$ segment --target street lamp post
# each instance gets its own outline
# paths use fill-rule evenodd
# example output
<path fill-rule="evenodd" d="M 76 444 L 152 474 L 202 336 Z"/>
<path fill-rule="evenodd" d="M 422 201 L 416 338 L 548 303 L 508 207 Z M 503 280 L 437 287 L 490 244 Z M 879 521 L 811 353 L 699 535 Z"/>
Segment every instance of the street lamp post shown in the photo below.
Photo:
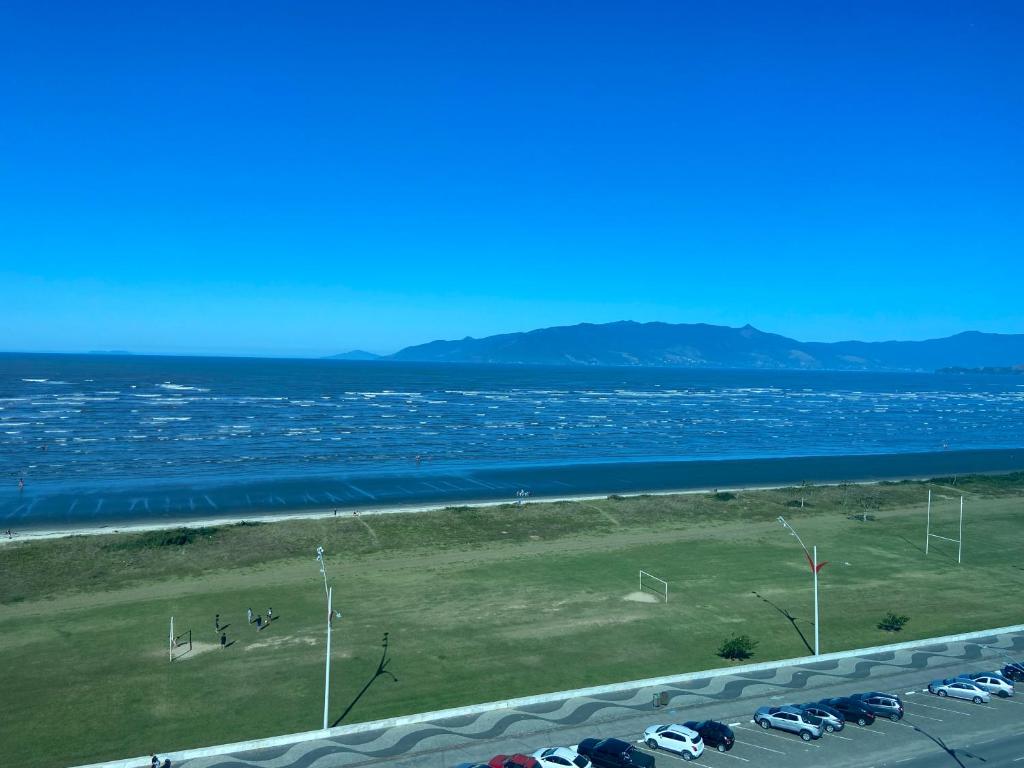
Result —
<path fill-rule="evenodd" d="M 810 566 L 813 576 L 814 604 L 814 656 L 820 655 L 819 636 L 819 609 L 818 586 L 818 574 L 820 570 L 827 562 L 818 563 L 816 549 L 816 544 L 813 548 L 813 554 L 809 552 L 797 533 L 787 521 L 781 515 L 777 519 L 797 540 L 804 552 Z"/>
<path fill-rule="evenodd" d="M 321 573 L 323 577 L 327 603 L 326 651 L 325 666 L 325 687 L 324 696 L 323 729 L 327 730 L 328 724 L 329 700 L 330 674 L 331 634 L 333 613 L 332 608 L 332 589 L 328 588 L 323 546 L 318 546 L 316 551 Z"/>

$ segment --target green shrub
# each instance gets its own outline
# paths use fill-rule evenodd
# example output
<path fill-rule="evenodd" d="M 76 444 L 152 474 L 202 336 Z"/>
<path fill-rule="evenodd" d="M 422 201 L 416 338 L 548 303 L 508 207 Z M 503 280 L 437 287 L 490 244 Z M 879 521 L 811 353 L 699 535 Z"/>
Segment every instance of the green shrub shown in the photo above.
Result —
<path fill-rule="evenodd" d="M 713 498 L 719 501 L 728 501 L 736 499 L 736 495 L 732 493 L 723 491 L 717 491 L 713 494 Z"/>
<path fill-rule="evenodd" d="M 902 615 L 898 615 L 890 611 L 877 625 L 878 629 L 893 632 L 897 632 L 901 630 L 905 624 L 909 621 L 909 617 Z"/>
<path fill-rule="evenodd" d="M 723 658 L 731 660 L 744 660 L 750 658 L 759 642 L 746 635 L 738 635 L 723 641 L 716 654 Z"/>

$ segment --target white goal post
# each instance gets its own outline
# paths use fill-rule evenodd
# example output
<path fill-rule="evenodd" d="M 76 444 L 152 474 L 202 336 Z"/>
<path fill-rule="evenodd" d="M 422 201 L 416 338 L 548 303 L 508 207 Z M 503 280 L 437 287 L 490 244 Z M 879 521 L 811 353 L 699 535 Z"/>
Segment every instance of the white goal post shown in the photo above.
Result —
<path fill-rule="evenodd" d="M 958 566 L 962 561 L 963 520 L 964 506 L 964 498 L 961 494 L 959 504 L 959 519 L 958 538 L 953 538 L 931 533 L 932 492 L 929 488 L 928 495 L 926 518 L 926 539 L 925 554 L 928 555 L 929 549 L 930 539 L 934 538 L 956 543 L 958 547 L 957 553 L 958 557 Z"/>
<path fill-rule="evenodd" d="M 651 591 L 663 596 L 664 602 L 668 603 L 668 582 L 655 576 L 643 570 L 639 570 L 639 574 L 640 592 Z"/>

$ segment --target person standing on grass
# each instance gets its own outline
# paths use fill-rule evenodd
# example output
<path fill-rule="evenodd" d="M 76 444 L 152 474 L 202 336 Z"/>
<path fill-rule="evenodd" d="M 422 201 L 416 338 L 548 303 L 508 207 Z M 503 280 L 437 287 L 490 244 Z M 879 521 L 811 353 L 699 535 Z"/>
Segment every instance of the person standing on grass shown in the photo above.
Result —
<path fill-rule="evenodd" d="M 226 632 L 222 632 L 220 636 L 220 645 L 222 649 L 226 647 L 227 640 L 226 637 Z"/>
<path fill-rule="evenodd" d="M 267 622 L 268 626 L 272 621 L 273 617 L 272 613 L 272 609 L 268 607 L 267 618 Z"/>
<path fill-rule="evenodd" d="M 220 632 L 219 613 L 215 615 L 215 632 Z"/>
<path fill-rule="evenodd" d="M 253 612 L 251 608 L 247 608 L 247 620 L 250 625 L 253 621 Z"/>

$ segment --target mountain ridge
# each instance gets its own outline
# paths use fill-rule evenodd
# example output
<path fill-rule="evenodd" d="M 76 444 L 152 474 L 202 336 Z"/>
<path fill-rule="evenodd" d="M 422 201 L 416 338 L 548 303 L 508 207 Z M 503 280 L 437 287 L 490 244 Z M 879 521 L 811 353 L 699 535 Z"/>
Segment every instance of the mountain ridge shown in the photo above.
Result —
<path fill-rule="evenodd" d="M 468 336 L 460 340 L 436 340 L 404 348 L 391 355 L 358 358 L 347 352 L 333 358 L 428 362 L 646 367 L 792 369 L 796 370 L 933 371 L 943 368 L 1010 367 L 1024 363 L 1024 334 L 1000 334 L 966 331 L 948 337 L 915 341 L 881 341 L 804 342 L 760 330 L 749 324 L 738 328 L 703 323 L 681 324 L 654 322 L 619 321 L 602 324 L 583 323 L 475 338 Z"/>

